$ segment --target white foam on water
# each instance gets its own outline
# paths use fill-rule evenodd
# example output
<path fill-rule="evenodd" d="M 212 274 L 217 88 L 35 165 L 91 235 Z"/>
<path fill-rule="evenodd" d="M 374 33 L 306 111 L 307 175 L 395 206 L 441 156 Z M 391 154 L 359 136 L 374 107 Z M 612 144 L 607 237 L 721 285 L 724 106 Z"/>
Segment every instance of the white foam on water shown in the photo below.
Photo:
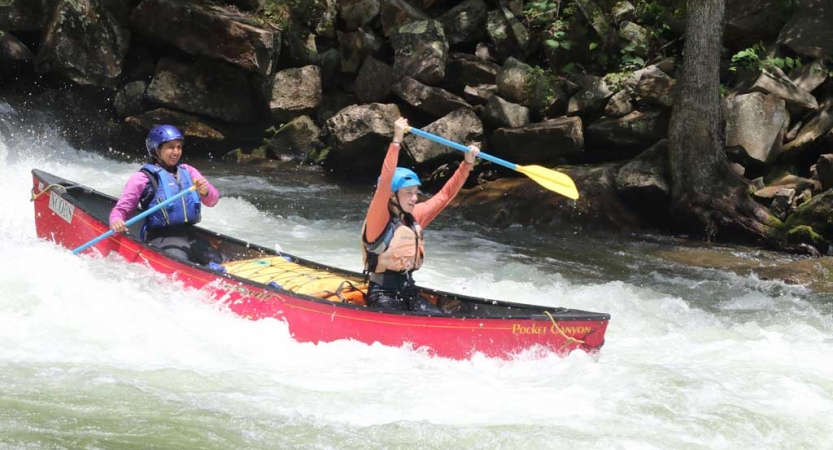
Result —
<path fill-rule="evenodd" d="M 119 442 L 161 447 L 246 448 L 310 447 L 327 448 L 417 447 L 432 448 L 550 448 L 576 444 L 586 448 L 820 448 L 833 442 L 828 420 L 833 408 L 833 323 L 800 288 L 780 287 L 777 295 L 755 278 L 732 276 L 707 281 L 737 289 L 740 294 L 706 307 L 697 295 L 699 280 L 682 276 L 675 280 L 692 295 L 669 295 L 650 286 L 618 281 L 592 283 L 572 281 L 557 271 L 512 257 L 515 249 L 462 231 L 440 230 L 431 233 L 428 262 L 416 277 L 426 285 L 464 294 L 532 304 L 567 307 L 611 313 L 606 344 L 597 356 L 576 352 L 566 357 L 528 353 L 508 362 L 482 357 L 461 361 L 434 358 L 419 350 L 341 341 L 325 344 L 295 343 L 285 324 L 276 320 L 249 321 L 229 313 L 207 295 L 119 257 L 73 256 L 70 251 L 35 237 L 31 192 L 31 168 L 39 168 L 116 196 L 135 166 L 69 148 L 62 140 L 45 135 L 34 145 L 9 147 L 0 139 L 0 191 L 4 193 L 0 238 L 0 395 L 0 447 L 51 446 L 70 448 L 82 441 L 101 448 Z M 204 226 L 271 247 L 277 242 L 285 251 L 329 264 L 360 270 L 357 223 L 334 220 L 311 220 L 262 212 L 245 198 L 232 196 L 205 211 Z"/>

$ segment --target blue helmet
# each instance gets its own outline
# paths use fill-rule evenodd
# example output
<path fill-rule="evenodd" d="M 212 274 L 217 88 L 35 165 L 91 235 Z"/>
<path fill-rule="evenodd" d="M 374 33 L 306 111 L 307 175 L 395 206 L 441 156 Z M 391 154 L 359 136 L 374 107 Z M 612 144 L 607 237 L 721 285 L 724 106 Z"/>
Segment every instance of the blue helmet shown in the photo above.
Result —
<path fill-rule="evenodd" d="M 394 194 L 401 188 L 412 186 L 420 186 L 421 183 L 416 173 L 409 169 L 401 167 L 397 167 L 393 175 L 391 189 Z"/>
<path fill-rule="evenodd" d="M 185 138 L 178 128 L 171 125 L 160 125 L 151 129 L 146 140 L 146 147 L 149 155 L 153 157 L 156 149 L 164 143 L 174 140 L 181 140 Z"/>

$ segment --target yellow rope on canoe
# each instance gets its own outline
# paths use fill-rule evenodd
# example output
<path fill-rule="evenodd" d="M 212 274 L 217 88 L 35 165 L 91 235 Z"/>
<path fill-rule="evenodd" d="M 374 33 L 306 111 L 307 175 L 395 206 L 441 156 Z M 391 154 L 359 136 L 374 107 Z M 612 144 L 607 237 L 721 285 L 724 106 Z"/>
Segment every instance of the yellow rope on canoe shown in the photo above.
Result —
<path fill-rule="evenodd" d="M 566 346 L 573 342 L 583 344 L 586 342 L 583 340 L 577 339 L 573 337 L 566 335 L 563 331 L 559 326 L 553 316 L 547 310 L 543 312 L 549 317 L 553 324 L 554 328 L 568 341 L 562 347 Z"/>
<path fill-rule="evenodd" d="M 34 193 L 35 189 L 34 186 L 31 191 L 31 197 L 30 201 L 34 201 L 38 199 L 38 198 L 46 193 L 53 188 L 60 188 L 66 194 L 66 189 L 63 185 L 56 183 L 46 186 L 40 193 L 36 194 Z"/>

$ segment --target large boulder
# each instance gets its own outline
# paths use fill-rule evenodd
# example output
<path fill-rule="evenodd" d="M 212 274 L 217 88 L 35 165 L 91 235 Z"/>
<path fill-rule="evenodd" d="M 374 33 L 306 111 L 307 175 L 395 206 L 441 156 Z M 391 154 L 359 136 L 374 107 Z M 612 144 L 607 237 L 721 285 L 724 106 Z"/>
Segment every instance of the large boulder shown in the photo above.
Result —
<path fill-rule="evenodd" d="M 0 3 L 0 30 L 15 32 L 33 32 L 40 31 L 46 22 L 47 16 L 47 6 L 45 0 L 5 0 Z"/>
<path fill-rule="evenodd" d="M 770 164 L 780 155 L 785 125 L 789 119 L 784 100 L 772 95 L 755 92 L 748 94 L 736 96 L 726 101 L 727 110 L 726 125 L 726 146 L 740 148 L 746 159 L 761 165 Z"/>
<path fill-rule="evenodd" d="M 616 36 L 603 8 L 594 0 L 576 0 L 576 4 L 584 17 L 596 34 L 602 41 L 605 46 L 609 46 L 616 42 Z"/>
<path fill-rule="evenodd" d="M 392 68 L 387 64 L 376 59 L 369 55 L 363 63 L 355 82 L 354 92 L 359 101 L 363 103 L 369 103 L 378 102 L 385 99 L 391 92 L 391 86 L 394 80 Z"/>
<path fill-rule="evenodd" d="M 0 31 L 0 76 L 12 76 L 16 74 L 24 74 L 32 71 L 34 66 L 35 56 L 25 45 L 9 32 Z"/>
<path fill-rule="evenodd" d="M 199 154 L 205 156 L 215 152 L 223 153 L 233 147 L 235 143 L 227 141 L 229 131 L 223 125 L 212 120 L 198 117 L 185 113 L 164 108 L 159 108 L 133 116 L 130 116 L 124 119 L 125 124 L 139 136 L 146 136 L 148 131 L 155 126 L 162 124 L 171 124 L 180 129 L 186 137 L 185 152 L 190 155 Z M 142 146 L 141 150 L 136 150 L 144 156 L 146 151 Z"/>
<path fill-rule="evenodd" d="M 667 140 L 663 139 L 621 167 L 616 174 L 616 182 L 617 192 L 624 198 L 646 210 L 656 208 L 661 205 L 667 205 L 670 197 L 669 175 L 667 149 Z"/>
<path fill-rule="evenodd" d="M 782 153 L 788 155 L 799 153 L 811 146 L 815 143 L 820 142 L 824 135 L 833 129 L 833 99 L 826 106 L 805 125 L 799 131 L 795 139 L 783 146 Z"/>
<path fill-rule="evenodd" d="M 45 25 L 42 41 L 37 56 L 37 65 L 39 71 L 57 73 L 79 84 L 97 86 L 115 89 L 122 73 L 123 63 L 130 46 L 130 32 L 107 10 L 93 0 L 77 0 L 73 2 L 59 2 Z"/>
<path fill-rule="evenodd" d="M 449 45 L 455 45 L 468 42 L 475 42 L 481 38 L 485 32 L 485 25 L 488 12 L 488 7 L 483 0 L 465 0 L 439 17 L 438 20 L 443 26 Z"/>
<path fill-rule="evenodd" d="M 803 56 L 813 58 L 823 58 L 833 54 L 833 11 L 833 4 L 829 1 L 807 0 L 799 0 L 799 9 L 782 29 L 778 37 L 777 42 L 788 47 L 796 53 Z"/>
<path fill-rule="evenodd" d="M 786 229 L 794 229 L 801 226 L 807 226 L 828 241 L 833 240 L 833 212 L 833 190 L 827 190 L 819 195 L 815 196 L 808 202 L 796 209 L 786 220 L 785 225 Z"/>
<path fill-rule="evenodd" d="M 558 117 L 566 113 L 569 97 L 564 87 L 565 82 L 546 72 L 539 71 L 513 57 L 508 57 L 496 76 L 496 82 L 500 96 L 508 101 L 527 107 L 535 120 L 553 117 Z"/>
<path fill-rule="evenodd" d="M 409 23 L 400 27 L 391 33 L 390 40 L 395 52 L 393 71 L 397 79 L 405 76 L 409 76 L 425 84 L 432 85 L 439 83 L 445 75 L 448 52 L 448 46 L 441 24 L 433 19 Z"/>
<path fill-rule="evenodd" d="M 393 135 L 393 122 L 402 115 L 395 104 L 374 104 L 348 106 L 326 121 L 325 127 L 329 140 L 330 151 L 325 164 L 331 170 L 350 178 L 359 178 L 373 181 L 378 174 L 387 149 Z"/>
<path fill-rule="evenodd" d="M 322 102 L 322 87 L 320 69 L 316 66 L 307 66 L 300 68 L 292 68 L 275 73 L 269 80 L 265 88 L 268 101 L 269 110 L 275 123 L 284 123 L 295 117 L 312 113 Z"/>
<path fill-rule="evenodd" d="M 531 66 L 513 57 L 508 57 L 496 75 L 496 82 L 499 94 L 505 99 L 512 102 L 523 104 L 530 98 L 532 81 L 534 74 Z"/>
<path fill-rule="evenodd" d="M 811 92 L 823 84 L 828 78 L 828 71 L 827 71 L 823 60 L 816 60 L 808 64 L 804 64 L 791 75 L 791 79 L 797 87 L 807 92 Z"/>
<path fill-rule="evenodd" d="M 563 169 L 579 186 L 580 196 L 579 200 L 571 200 L 545 189 L 526 177 L 500 179 L 480 185 L 476 188 L 461 192 L 453 203 L 466 219 L 494 227 L 508 227 L 514 225 L 547 230 L 563 230 L 568 226 L 601 230 L 636 230 L 640 226 L 639 217 L 616 193 L 616 168 L 608 165 L 599 167 L 580 166 Z"/>
<path fill-rule="evenodd" d="M 270 74 L 280 52 L 280 34 L 278 30 L 258 27 L 253 25 L 242 16 L 230 10 L 217 7 L 209 7 L 192 1 L 170 0 L 144 0 L 133 12 L 131 18 L 132 27 L 136 32 L 152 42 L 164 42 L 193 55 L 203 56 L 224 61 L 248 71 L 264 75 Z M 171 20 L 160 20 L 160 18 L 171 18 Z"/>
<path fill-rule="evenodd" d="M 772 94 L 784 99 L 789 107 L 803 111 L 817 111 L 819 108 L 818 103 L 815 97 L 805 90 L 795 85 L 791 79 L 779 68 L 774 67 L 766 70 L 762 70 L 760 75 L 755 81 L 749 91 L 754 92 L 760 92 Z"/>
<path fill-rule="evenodd" d="M 250 123 L 256 118 L 255 110 L 248 78 L 245 72 L 233 65 L 205 59 L 199 59 L 192 65 L 179 62 L 171 58 L 163 58 L 159 62 L 155 73 L 147 89 L 147 99 L 152 102 L 191 113 L 210 117 L 231 123 Z"/>
<path fill-rule="evenodd" d="M 360 28 L 364 27 L 380 14 L 380 0 L 338 0 L 339 16 L 343 22 L 347 31 L 355 31 Z"/>
<path fill-rule="evenodd" d="M 383 41 L 371 31 L 360 29 L 354 32 L 336 32 L 341 56 L 341 71 L 347 73 L 353 73 L 357 72 L 363 63 L 367 56 L 372 56 L 377 54 L 383 46 Z"/>
<path fill-rule="evenodd" d="M 472 107 L 461 98 L 442 89 L 433 87 L 427 86 L 411 78 L 406 76 L 392 87 L 393 92 L 403 100 L 412 106 L 436 117 L 443 116 L 451 112 L 461 108 L 470 108 Z"/>
<path fill-rule="evenodd" d="M 284 29 L 282 35 L 283 36 L 281 49 L 282 61 L 286 62 L 286 66 L 297 67 L 301 67 L 311 65 L 322 65 L 321 56 L 318 52 L 316 42 L 316 35 L 310 32 L 304 27 L 293 24 L 289 24 Z"/>
<path fill-rule="evenodd" d="M 529 38 L 528 33 L 518 21 L 512 12 L 507 8 L 499 8 L 488 12 L 486 22 L 486 32 L 493 44 L 496 51 L 496 57 L 499 63 L 514 55 L 522 54 L 526 50 L 529 43 Z"/>
<path fill-rule="evenodd" d="M 466 86 L 488 85 L 492 85 L 496 84 L 496 77 L 501 68 L 498 64 L 483 60 L 474 55 L 459 53 L 451 53 L 446 68 L 446 76 L 443 82 L 444 86 L 455 93 L 460 94 L 465 90 Z"/>
<path fill-rule="evenodd" d="M 653 73 L 647 73 L 642 76 L 637 83 L 636 92 L 643 102 L 646 104 L 669 109 L 673 107 L 675 101 L 676 89 L 676 81 L 658 70 Z"/>
<path fill-rule="evenodd" d="M 733 0 L 726 3 L 726 12 L 725 41 L 730 49 L 737 51 L 751 46 L 762 40 L 766 41 L 774 39 L 778 34 L 784 24 L 786 18 L 784 14 L 784 2 L 780 0 Z"/>
<path fill-rule="evenodd" d="M 508 102 L 496 95 L 492 95 L 487 101 L 486 105 L 483 112 L 483 116 L 488 125 L 497 128 L 504 128 L 502 127 L 514 128 L 523 127 L 529 125 L 530 121 L 530 109 L 514 103 Z"/>
<path fill-rule="evenodd" d="M 635 111 L 621 118 L 609 119 L 602 119 L 591 124 L 586 129 L 587 153 L 593 157 L 617 159 L 631 157 L 643 151 L 667 136 L 669 115 L 660 111 Z"/>
<path fill-rule="evenodd" d="M 145 94 L 148 84 L 146 81 L 139 80 L 128 83 L 120 88 L 116 93 L 114 100 L 114 107 L 118 115 L 121 117 L 133 116 L 141 114 L 145 109 Z"/>
<path fill-rule="evenodd" d="M 384 0 L 382 6 L 380 16 L 383 32 L 386 37 L 391 35 L 397 29 L 409 23 L 427 20 L 430 20 L 430 16 L 420 9 L 415 7 L 406 0 Z"/>
<path fill-rule="evenodd" d="M 459 109 L 422 128 L 425 131 L 465 145 L 474 145 L 481 146 L 483 135 L 483 127 L 480 120 L 470 109 Z M 416 164 L 430 163 L 443 159 L 452 154 L 459 154 L 460 152 L 438 143 L 409 133 L 403 141 L 403 146 Z"/>
<path fill-rule="evenodd" d="M 472 105 L 485 105 L 491 96 L 497 94 L 497 86 L 493 84 L 480 84 L 475 86 L 466 86 L 463 91 L 461 97 L 468 103 Z"/>
<path fill-rule="evenodd" d="M 304 115 L 294 119 L 279 129 L 266 145 L 266 149 L 277 159 L 292 159 L 302 162 L 308 162 L 309 156 L 315 154 L 325 146 L 320 139 L 322 134 L 321 129 L 314 123 L 310 117 Z"/>
<path fill-rule="evenodd" d="M 502 128 L 495 131 L 491 137 L 490 148 L 495 155 L 510 160 L 515 163 L 521 164 L 546 162 L 555 159 L 580 155 L 584 149 L 584 137 L 581 118 L 575 117 L 562 117 L 541 122 L 518 128 Z"/>
<path fill-rule="evenodd" d="M 603 110 L 614 93 L 613 88 L 609 82 L 604 78 L 590 75 L 581 75 L 577 77 L 577 83 L 583 88 L 570 98 L 567 107 L 567 115 L 577 115 L 583 117 L 587 117 L 599 114 Z"/>

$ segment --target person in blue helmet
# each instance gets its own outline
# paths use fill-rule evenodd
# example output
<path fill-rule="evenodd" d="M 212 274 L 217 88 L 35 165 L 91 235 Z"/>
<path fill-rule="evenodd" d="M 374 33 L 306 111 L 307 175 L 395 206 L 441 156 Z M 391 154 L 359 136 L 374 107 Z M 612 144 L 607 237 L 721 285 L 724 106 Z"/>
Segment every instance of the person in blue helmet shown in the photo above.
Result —
<path fill-rule="evenodd" d="M 409 169 L 397 166 L 401 142 L 408 127 L 407 119 L 399 118 L 394 122 L 394 137 L 388 148 L 377 187 L 368 211 L 362 233 L 365 269 L 369 273 L 367 302 L 368 306 L 386 309 L 420 311 L 439 314 L 440 310 L 420 296 L 414 284 L 412 273 L 422 265 L 424 254 L 423 231 L 455 197 L 463 185 L 471 171 L 477 155 L 480 151 L 476 146 L 470 146 L 463 162 L 438 193 L 426 201 L 418 202 L 418 189 L 421 184 L 418 176 Z"/>
<path fill-rule="evenodd" d="M 180 162 L 182 154 L 184 137 L 180 130 L 171 125 L 159 125 L 150 130 L 146 140 L 146 148 L 151 160 L 130 177 L 118 201 L 109 216 L 110 227 L 114 232 L 121 233 L 128 231 L 124 221 L 135 215 L 138 209 L 145 210 L 192 186 L 196 187 L 195 191 L 148 216 L 141 231 L 141 239 L 170 256 L 206 265 L 212 262 L 219 263 L 223 261 L 221 255 L 207 243 L 194 237 L 192 226 L 200 221 L 202 205 L 213 207 L 218 203 L 220 195 L 217 189 L 207 182 L 196 168 Z"/>

